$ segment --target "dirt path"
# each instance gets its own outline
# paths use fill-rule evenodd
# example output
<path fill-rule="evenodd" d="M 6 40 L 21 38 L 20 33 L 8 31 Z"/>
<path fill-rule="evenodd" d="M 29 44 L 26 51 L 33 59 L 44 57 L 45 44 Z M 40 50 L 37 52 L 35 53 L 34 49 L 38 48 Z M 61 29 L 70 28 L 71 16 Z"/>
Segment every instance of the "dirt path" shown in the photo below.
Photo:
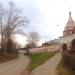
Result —
<path fill-rule="evenodd" d="M 22 73 L 22 75 L 25 75 L 27 74 L 24 74 L 22 72 L 24 70 L 24 73 L 27 68 L 29 64 L 30 60 L 28 57 L 21 55 L 19 58 L 8 62 L 2 63 L 0 65 L 0 75 L 21 75 L 21 72 Z"/>
<path fill-rule="evenodd" d="M 61 59 L 61 53 L 57 53 L 56 55 L 46 62 L 42 65 L 33 70 L 30 75 L 56 75 L 56 70 L 57 66 L 59 63 Z"/>

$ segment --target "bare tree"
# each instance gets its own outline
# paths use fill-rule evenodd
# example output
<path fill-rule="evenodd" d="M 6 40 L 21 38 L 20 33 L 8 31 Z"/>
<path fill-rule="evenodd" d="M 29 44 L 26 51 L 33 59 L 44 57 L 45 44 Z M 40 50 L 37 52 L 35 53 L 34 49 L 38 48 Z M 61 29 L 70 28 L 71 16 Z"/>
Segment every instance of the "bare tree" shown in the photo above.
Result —
<path fill-rule="evenodd" d="M 30 32 L 27 37 L 27 41 L 29 46 L 32 47 L 36 47 L 37 44 L 40 38 L 39 34 L 38 33 L 33 31 L 34 32 Z"/>
<path fill-rule="evenodd" d="M 3 22 L 4 10 L 1 4 L 0 6 L 0 27 L 1 39 L 2 37 L 1 42 L 1 47 L 3 50 L 3 30 L 2 27 L 3 29 L 2 25 L 3 27 Z"/>
<path fill-rule="evenodd" d="M 2 49 L 1 50 L 3 50 L 4 49 L 5 51 L 6 47 L 8 45 L 10 44 L 10 41 L 12 43 L 12 38 L 11 37 L 12 37 L 12 34 L 18 33 L 19 29 L 23 29 L 21 28 L 22 26 L 26 26 L 28 22 L 29 23 L 28 19 L 25 17 L 23 17 L 20 11 L 22 11 L 16 7 L 15 4 L 13 2 L 9 2 L 9 5 L 8 8 L 3 8 L 3 7 L 0 7 L 0 27 L 2 28 L 0 29 L 1 37 L 2 37 L 2 42 L 1 43 L 2 44 Z M 2 5 L 1 5 L 2 6 Z M 9 44 L 8 43 L 9 43 Z M 3 45 L 4 45 L 4 46 Z M 8 47 L 9 47 L 9 46 Z M 5 48 L 5 49 L 4 48 Z"/>

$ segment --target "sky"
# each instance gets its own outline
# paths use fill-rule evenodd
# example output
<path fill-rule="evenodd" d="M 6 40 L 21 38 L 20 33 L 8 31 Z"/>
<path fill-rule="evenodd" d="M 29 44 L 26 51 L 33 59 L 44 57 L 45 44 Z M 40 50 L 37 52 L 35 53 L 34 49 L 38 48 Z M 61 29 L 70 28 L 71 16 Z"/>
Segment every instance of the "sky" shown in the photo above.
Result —
<path fill-rule="evenodd" d="M 24 32 L 29 32 L 34 31 L 38 32 L 41 37 L 42 41 L 41 39 L 41 42 L 44 41 L 52 40 L 57 38 L 63 35 L 63 31 L 68 19 L 69 15 L 69 11 L 71 11 L 72 15 L 72 17 L 75 21 L 75 0 L 11 0 L 14 1 L 15 4 L 16 2 L 17 7 L 21 8 L 23 11 L 23 15 L 27 17 L 28 17 L 28 18 L 30 21 L 30 23 L 27 28 L 23 29 L 26 31 Z M 4 3 L 4 4 L 9 2 L 10 0 L 0 0 L 0 2 Z"/>

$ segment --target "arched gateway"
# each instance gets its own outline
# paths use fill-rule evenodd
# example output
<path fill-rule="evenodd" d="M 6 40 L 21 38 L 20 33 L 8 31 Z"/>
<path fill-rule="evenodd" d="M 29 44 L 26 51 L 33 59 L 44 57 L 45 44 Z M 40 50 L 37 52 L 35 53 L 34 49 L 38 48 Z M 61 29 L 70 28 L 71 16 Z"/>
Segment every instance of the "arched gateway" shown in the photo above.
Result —
<path fill-rule="evenodd" d="M 63 44 L 62 45 L 62 50 L 65 51 L 67 50 L 67 44 L 65 43 Z"/>
<path fill-rule="evenodd" d="M 71 50 L 75 52 L 75 39 L 73 39 L 71 43 Z"/>

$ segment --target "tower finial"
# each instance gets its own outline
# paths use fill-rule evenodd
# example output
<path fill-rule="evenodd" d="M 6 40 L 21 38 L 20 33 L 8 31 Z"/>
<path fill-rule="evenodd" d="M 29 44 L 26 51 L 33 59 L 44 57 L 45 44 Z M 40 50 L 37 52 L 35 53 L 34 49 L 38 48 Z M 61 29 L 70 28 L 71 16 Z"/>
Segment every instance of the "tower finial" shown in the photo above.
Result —
<path fill-rule="evenodd" d="M 69 15 L 71 16 L 71 11 L 69 11 Z"/>
<path fill-rule="evenodd" d="M 71 7 L 69 5 L 69 14 L 71 17 Z"/>

